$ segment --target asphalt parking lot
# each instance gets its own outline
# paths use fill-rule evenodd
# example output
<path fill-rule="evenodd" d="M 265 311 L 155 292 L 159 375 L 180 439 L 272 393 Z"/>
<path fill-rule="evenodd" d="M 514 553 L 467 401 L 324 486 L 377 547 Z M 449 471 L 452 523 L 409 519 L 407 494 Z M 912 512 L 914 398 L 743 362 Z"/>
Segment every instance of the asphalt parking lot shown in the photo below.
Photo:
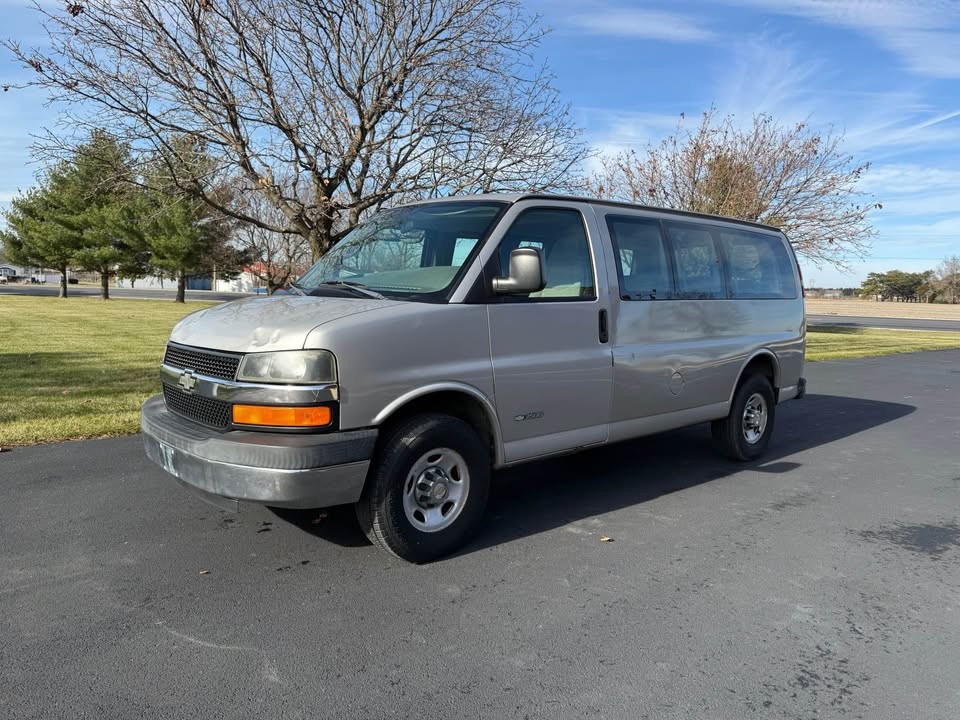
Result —
<path fill-rule="evenodd" d="M 743 467 L 716 458 L 705 425 L 499 474 L 486 530 L 464 553 L 428 566 L 407 566 L 368 546 L 345 508 L 280 517 L 261 507 L 233 516 L 201 503 L 144 460 L 138 437 L 38 447 L 0 454 L 0 717 L 137 718 L 746 718 L 957 718 L 960 699 L 960 351 L 810 364 L 808 398 L 781 406 L 769 457 Z"/>

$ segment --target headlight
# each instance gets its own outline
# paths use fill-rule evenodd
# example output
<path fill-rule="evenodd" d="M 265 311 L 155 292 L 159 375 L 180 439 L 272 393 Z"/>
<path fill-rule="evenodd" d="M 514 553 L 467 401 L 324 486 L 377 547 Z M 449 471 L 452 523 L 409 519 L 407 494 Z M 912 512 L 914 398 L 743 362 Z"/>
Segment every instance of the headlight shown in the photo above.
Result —
<path fill-rule="evenodd" d="M 320 350 L 308 350 L 246 354 L 241 361 L 237 376 L 238 380 L 253 382 L 285 384 L 319 384 L 336 382 L 337 376 L 335 359 L 331 352 Z"/>

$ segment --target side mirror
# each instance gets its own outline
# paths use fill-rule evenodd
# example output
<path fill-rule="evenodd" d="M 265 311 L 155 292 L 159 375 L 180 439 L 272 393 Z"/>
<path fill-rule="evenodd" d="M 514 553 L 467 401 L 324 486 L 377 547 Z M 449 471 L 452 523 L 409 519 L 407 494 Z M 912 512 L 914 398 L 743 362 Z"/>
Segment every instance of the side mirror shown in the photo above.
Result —
<path fill-rule="evenodd" d="M 508 277 L 493 278 L 493 291 L 498 294 L 526 294 L 542 291 L 546 283 L 544 276 L 542 259 L 539 251 L 534 248 L 520 248 L 512 251 L 510 255 Z"/>

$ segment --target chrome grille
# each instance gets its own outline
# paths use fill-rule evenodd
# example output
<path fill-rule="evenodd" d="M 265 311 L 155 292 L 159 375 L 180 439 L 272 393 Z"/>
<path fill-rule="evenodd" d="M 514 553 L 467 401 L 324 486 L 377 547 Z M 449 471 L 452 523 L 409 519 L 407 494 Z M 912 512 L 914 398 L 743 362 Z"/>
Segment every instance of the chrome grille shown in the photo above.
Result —
<path fill-rule="evenodd" d="M 220 428 L 228 428 L 232 418 L 231 404 L 223 401 L 187 393 L 173 386 L 163 384 L 163 395 L 168 410 L 189 419 L 211 427 Z"/>
<path fill-rule="evenodd" d="M 192 370 L 199 374 L 215 378 L 234 381 L 242 355 L 237 353 L 226 353 L 182 346 L 172 344 L 168 344 L 164 358 L 164 363 L 170 367 Z"/>

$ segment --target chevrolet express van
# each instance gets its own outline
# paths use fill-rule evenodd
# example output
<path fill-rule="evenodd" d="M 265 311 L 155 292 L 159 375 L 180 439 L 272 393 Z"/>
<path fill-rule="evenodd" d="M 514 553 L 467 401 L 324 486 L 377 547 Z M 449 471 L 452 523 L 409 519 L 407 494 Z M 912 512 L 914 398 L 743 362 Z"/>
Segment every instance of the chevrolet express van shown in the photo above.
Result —
<path fill-rule="evenodd" d="M 421 563 L 450 552 L 465 542 L 481 521 L 494 469 L 709 421 L 717 447 L 740 462 L 760 457 L 770 441 L 778 404 L 804 394 L 805 315 L 800 272 L 791 246 L 780 230 L 748 222 L 599 200 L 542 195 L 479 195 L 418 203 L 380 212 L 348 234 L 283 295 L 230 302 L 188 315 L 173 329 L 160 370 L 162 393 L 142 406 L 142 428 L 147 455 L 171 475 L 211 496 L 281 507 L 309 508 L 351 503 L 369 540 L 402 559 Z"/>

